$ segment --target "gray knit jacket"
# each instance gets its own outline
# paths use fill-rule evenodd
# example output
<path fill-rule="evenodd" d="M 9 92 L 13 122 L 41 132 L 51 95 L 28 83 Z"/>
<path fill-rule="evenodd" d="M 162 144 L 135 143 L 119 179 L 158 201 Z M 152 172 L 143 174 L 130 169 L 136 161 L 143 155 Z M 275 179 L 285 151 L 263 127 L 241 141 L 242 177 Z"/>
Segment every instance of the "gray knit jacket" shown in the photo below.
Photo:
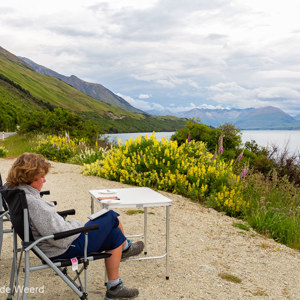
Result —
<path fill-rule="evenodd" d="M 30 226 L 35 240 L 43 236 L 50 235 L 59 232 L 73 229 L 78 228 L 84 226 L 83 222 L 75 220 L 66 220 L 57 213 L 56 210 L 55 205 L 51 202 L 45 200 L 40 196 L 40 192 L 34 188 L 28 185 L 19 185 L 18 188 L 24 190 L 26 195 L 28 206 L 30 222 Z M 49 239 L 41 242 L 38 245 L 43 252 L 49 257 L 54 257 L 64 253 L 69 248 L 72 243 L 80 234 L 77 234 L 60 240 Z"/>

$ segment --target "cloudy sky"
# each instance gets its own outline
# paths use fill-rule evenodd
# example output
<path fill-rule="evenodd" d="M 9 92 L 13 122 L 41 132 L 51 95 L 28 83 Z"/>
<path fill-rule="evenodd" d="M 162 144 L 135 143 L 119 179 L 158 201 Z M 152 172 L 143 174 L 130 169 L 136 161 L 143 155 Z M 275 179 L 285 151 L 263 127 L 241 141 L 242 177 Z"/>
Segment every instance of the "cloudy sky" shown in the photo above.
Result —
<path fill-rule="evenodd" d="M 195 107 L 214 108 L 238 108 L 275 106 L 292 115 L 300 114 L 300 0 L 275 1 L 271 0 L 117 0 L 53 0 L 49 1 L 31 0 L 11 0 L 0 2 L 0 46 L 16 55 L 25 57 L 66 76 L 74 75 L 89 82 L 99 83 L 121 96 L 133 105 L 144 110 L 170 108 L 174 110 L 187 110 Z"/>

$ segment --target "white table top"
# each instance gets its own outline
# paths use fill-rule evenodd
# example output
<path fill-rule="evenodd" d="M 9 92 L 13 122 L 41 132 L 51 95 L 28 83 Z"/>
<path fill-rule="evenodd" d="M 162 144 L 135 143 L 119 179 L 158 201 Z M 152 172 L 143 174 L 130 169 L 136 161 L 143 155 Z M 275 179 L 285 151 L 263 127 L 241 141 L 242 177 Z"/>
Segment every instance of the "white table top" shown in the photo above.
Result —
<path fill-rule="evenodd" d="M 91 190 L 89 191 L 90 195 L 96 200 L 102 204 L 102 206 L 109 208 L 118 208 L 141 207 L 166 206 L 171 206 L 172 200 L 153 190 L 147 187 L 135 187 L 131 188 L 111 189 Z M 99 200 L 98 197 L 111 197 L 117 196 L 120 200 L 106 199 L 108 200 Z"/>

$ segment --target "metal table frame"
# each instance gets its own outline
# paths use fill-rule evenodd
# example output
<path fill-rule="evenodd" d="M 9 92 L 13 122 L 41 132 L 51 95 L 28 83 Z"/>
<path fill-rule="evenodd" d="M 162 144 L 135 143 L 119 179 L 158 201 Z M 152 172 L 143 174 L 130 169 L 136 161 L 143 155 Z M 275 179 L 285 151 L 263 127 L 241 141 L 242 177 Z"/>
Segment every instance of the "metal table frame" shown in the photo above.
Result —
<path fill-rule="evenodd" d="M 133 188 L 111 189 L 104 189 L 90 190 L 89 192 L 91 196 L 91 213 L 93 214 L 95 210 L 94 201 L 98 202 L 103 208 L 111 209 L 116 208 L 144 208 L 144 229 L 143 233 L 129 236 L 126 237 L 134 237 L 143 236 L 145 246 L 144 250 L 144 254 L 147 254 L 147 207 L 166 207 L 166 249 L 165 253 L 159 256 L 154 256 L 133 258 L 125 259 L 128 261 L 154 259 L 158 259 L 166 257 L 166 279 L 169 280 L 169 242 L 170 220 L 170 209 L 172 202 L 172 200 L 149 188 L 145 187 L 131 187 Z M 96 198 L 103 196 L 104 197 L 109 195 L 118 196 L 121 200 L 103 200 L 101 201 Z"/>

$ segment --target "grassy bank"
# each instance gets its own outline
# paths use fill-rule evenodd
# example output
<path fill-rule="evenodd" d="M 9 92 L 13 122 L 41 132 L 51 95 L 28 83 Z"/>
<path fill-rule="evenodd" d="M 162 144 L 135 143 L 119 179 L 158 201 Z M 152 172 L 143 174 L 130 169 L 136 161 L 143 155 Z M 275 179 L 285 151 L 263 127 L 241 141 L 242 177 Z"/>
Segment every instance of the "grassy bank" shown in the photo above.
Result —
<path fill-rule="evenodd" d="M 33 149 L 37 142 L 39 138 L 38 136 L 28 135 L 19 135 L 15 134 L 17 135 L 12 135 L 8 137 L 4 140 L 0 140 L 0 146 L 4 147 L 7 151 L 7 157 L 11 158 L 16 157 L 25 152 L 29 152 Z"/>

